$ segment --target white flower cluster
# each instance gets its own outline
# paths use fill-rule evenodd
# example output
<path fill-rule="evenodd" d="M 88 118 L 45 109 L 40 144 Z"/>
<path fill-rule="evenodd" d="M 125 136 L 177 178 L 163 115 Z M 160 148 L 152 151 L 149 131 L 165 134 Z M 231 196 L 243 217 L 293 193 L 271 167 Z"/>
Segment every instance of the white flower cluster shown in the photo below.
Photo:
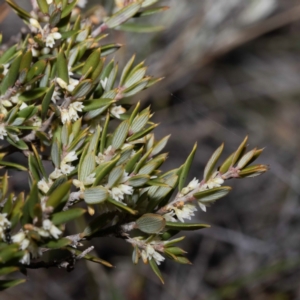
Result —
<path fill-rule="evenodd" d="M 99 165 L 111 159 L 114 153 L 112 146 L 111 145 L 104 151 L 103 155 L 100 151 L 98 154 L 95 158 L 97 164 Z"/>
<path fill-rule="evenodd" d="M 20 249 L 25 252 L 24 256 L 22 257 L 20 261 L 22 264 L 26 264 L 29 265 L 30 263 L 30 258 L 32 255 L 32 258 L 37 258 L 41 256 L 42 254 L 41 248 L 39 248 L 35 242 L 26 235 L 26 231 L 21 231 L 13 236 L 12 237 L 12 242 L 20 244 Z M 42 228 L 35 228 L 39 235 L 43 237 L 48 238 L 52 237 L 57 240 L 62 233 L 62 231 L 55 226 L 50 220 L 44 220 L 43 223 Z"/>
<path fill-rule="evenodd" d="M 45 40 L 46 46 L 46 47 L 53 48 L 54 45 L 56 40 L 60 40 L 62 36 L 59 32 L 53 32 L 49 34 L 48 35 L 46 38 L 46 42 Z M 50 48 L 49 51 L 50 53 Z"/>
<path fill-rule="evenodd" d="M 3 140 L 6 135 L 7 137 L 7 132 L 5 128 L 5 125 L 2 123 L 0 123 L 0 139 L 2 139 Z"/>
<path fill-rule="evenodd" d="M 28 238 L 27 237 L 25 232 L 23 231 L 21 231 L 13 236 L 12 237 L 12 242 L 20 244 L 20 250 L 25 251 L 25 253 L 23 257 L 22 257 L 20 261 L 22 264 L 26 264 L 29 265 L 30 263 L 30 256 L 31 254 L 32 258 L 37 258 L 41 256 L 42 254 L 41 250 L 37 245 L 35 242 Z"/>
<path fill-rule="evenodd" d="M 113 116 L 119 119 L 120 119 L 120 115 L 125 113 L 126 111 L 126 109 L 121 106 L 115 106 L 110 110 L 112 111 L 110 111 Z"/>
<path fill-rule="evenodd" d="M 141 256 L 145 265 L 148 261 L 149 260 L 154 259 L 157 265 L 160 265 L 162 261 L 166 260 L 165 259 L 160 253 L 155 250 L 154 245 L 150 244 L 147 244 L 146 248 L 141 251 Z"/>
<path fill-rule="evenodd" d="M 93 184 L 95 180 L 95 177 L 96 173 L 93 173 L 91 174 L 84 179 L 83 181 L 79 181 L 78 179 L 74 179 L 73 182 L 74 186 L 75 186 L 80 189 L 81 192 L 84 192 L 85 190 L 85 186 L 88 186 Z"/>
<path fill-rule="evenodd" d="M 84 107 L 84 105 L 80 102 L 77 101 L 72 103 L 69 106 L 69 108 L 60 108 L 61 115 L 61 119 L 63 124 L 73 121 L 75 121 L 79 119 L 78 112 L 82 112 L 82 110 Z"/>
<path fill-rule="evenodd" d="M 0 213 L 0 238 L 4 241 L 6 240 L 5 233 L 5 232 L 9 227 L 10 229 L 11 223 L 7 218 L 7 213 Z"/>
<path fill-rule="evenodd" d="M 184 223 L 184 219 L 188 219 L 191 220 L 191 217 L 194 216 L 194 212 L 198 210 L 197 209 L 194 205 L 189 204 L 185 204 L 183 203 L 182 205 L 177 207 L 173 205 L 170 205 L 167 207 L 170 211 L 168 213 L 164 215 L 164 218 L 167 220 L 165 221 L 176 222 L 178 221 L 173 217 L 176 215 L 177 219 L 182 222 Z"/>
<path fill-rule="evenodd" d="M 188 185 L 188 186 L 182 189 L 180 194 L 182 195 L 186 195 L 187 194 L 198 187 L 199 183 L 199 182 L 195 177 Z"/>
<path fill-rule="evenodd" d="M 69 84 L 67 84 L 63 79 L 59 78 L 58 78 L 56 80 L 59 85 L 62 89 L 66 90 L 71 93 L 72 92 L 73 92 L 76 87 L 79 83 L 79 81 L 75 79 L 71 78 L 69 78 Z"/>
<path fill-rule="evenodd" d="M 67 175 L 72 172 L 75 168 L 75 167 L 70 164 L 69 163 L 78 159 L 78 158 L 75 151 L 72 151 L 70 152 L 64 156 L 63 160 L 61 161 L 60 168 L 55 168 L 55 170 L 49 175 L 50 179 L 54 180 L 58 178 L 63 175 Z"/>
<path fill-rule="evenodd" d="M 45 194 L 48 192 L 53 183 L 54 182 L 50 179 L 46 180 L 47 179 L 43 178 L 37 183 L 39 184 L 37 184 L 39 189 Z"/>
<path fill-rule="evenodd" d="M 133 193 L 133 187 L 126 184 L 124 183 L 129 179 L 128 175 L 125 171 L 122 177 L 117 186 L 114 187 L 110 190 L 109 191 L 110 194 L 113 199 L 126 205 L 127 204 L 123 202 L 124 198 L 124 195 L 132 195 Z"/>

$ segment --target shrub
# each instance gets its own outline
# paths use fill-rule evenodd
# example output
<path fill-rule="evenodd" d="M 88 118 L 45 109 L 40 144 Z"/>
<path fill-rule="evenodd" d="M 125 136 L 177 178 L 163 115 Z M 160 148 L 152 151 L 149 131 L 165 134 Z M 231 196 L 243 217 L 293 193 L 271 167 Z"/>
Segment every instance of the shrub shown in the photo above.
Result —
<path fill-rule="evenodd" d="M 203 211 L 212 203 L 228 194 L 231 188 L 222 184 L 229 179 L 251 177 L 264 173 L 268 168 L 264 165 L 251 165 L 263 151 L 255 148 L 247 153 L 247 137 L 235 152 L 216 168 L 223 149 L 223 143 L 212 155 L 205 168 L 202 181 L 195 178 L 187 184 L 187 178 L 196 150 L 196 145 L 184 163 L 178 168 L 163 173 L 160 169 L 168 155 L 162 152 L 170 136 L 157 141 L 152 131 L 158 126 L 152 122 L 150 108 L 140 109 L 140 104 L 132 105 L 128 98 L 162 80 L 147 75 L 147 70 L 143 62 L 135 65 L 135 56 L 130 59 L 121 72 L 114 60 L 108 62 L 106 57 L 120 48 L 119 44 L 102 44 L 106 31 L 112 29 L 122 29 L 138 31 L 149 31 L 152 27 L 136 26 L 130 19 L 162 12 L 166 7 L 150 7 L 159 0 L 129 1 L 116 1 L 116 6 L 111 16 L 101 19 L 91 10 L 83 19 L 80 8 L 86 1 L 50 0 L 33 0 L 33 11 L 29 13 L 10 0 L 6 1 L 23 20 L 28 28 L 27 34 L 16 44 L 1 53 L 0 60 L 0 137 L 3 141 L 0 156 L 0 164 L 5 171 L 1 177 L 0 214 L 0 274 L 4 275 L 28 269 L 56 267 L 73 270 L 78 260 L 85 259 L 111 267 L 110 263 L 91 255 L 93 239 L 110 235 L 122 239 L 133 246 L 132 262 L 136 264 L 141 260 L 149 265 L 163 283 L 158 265 L 167 258 L 183 264 L 189 264 L 184 251 L 177 245 L 184 237 L 173 237 L 182 231 L 208 228 L 206 224 L 184 223 L 194 217 L 197 202 Z M 10 188 L 9 168 L 29 175 L 29 186 L 27 191 L 16 195 Z M 81 232 L 66 233 L 66 223 L 86 221 L 86 228 Z M 0 290 L 20 284 L 25 279 L 5 279 L 0 281 Z M 26 163 L 22 164 L 9 160 L 9 155 L 16 152 L 25 157 Z M 51 163 L 51 169 L 46 168 Z"/>

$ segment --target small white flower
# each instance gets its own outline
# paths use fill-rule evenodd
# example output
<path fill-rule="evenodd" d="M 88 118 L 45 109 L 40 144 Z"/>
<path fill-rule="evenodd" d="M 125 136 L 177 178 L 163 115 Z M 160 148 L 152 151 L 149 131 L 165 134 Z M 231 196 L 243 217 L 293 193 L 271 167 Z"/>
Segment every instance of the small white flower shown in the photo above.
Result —
<path fill-rule="evenodd" d="M 121 183 L 123 183 L 127 182 L 130 178 L 129 174 L 128 173 L 124 171 L 122 176 L 120 180 Z"/>
<path fill-rule="evenodd" d="M 34 18 L 30 18 L 29 21 L 32 26 L 38 29 L 42 30 L 40 23 L 35 19 Z"/>
<path fill-rule="evenodd" d="M 11 139 L 15 142 L 18 142 L 20 140 L 18 136 L 19 135 L 14 134 L 10 134 Z"/>
<path fill-rule="evenodd" d="M 0 139 L 2 139 L 3 141 L 5 135 L 6 136 L 7 136 L 7 132 L 5 128 L 5 125 L 2 123 L 0 123 Z"/>
<path fill-rule="evenodd" d="M 23 102 L 20 107 L 19 110 L 23 110 L 25 108 L 29 106 L 24 102 Z"/>
<path fill-rule="evenodd" d="M 43 229 L 50 232 L 51 235 L 56 239 L 60 238 L 59 237 L 62 233 L 62 231 L 55 226 L 50 220 L 44 220 L 43 223 Z"/>
<path fill-rule="evenodd" d="M 58 101 L 60 99 L 61 93 L 58 91 L 54 90 L 53 94 L 51 99 L 53 103 L 57 103 L 55 102 Z"/>
<path fill-rule="evenodd" d="M 68 153 L 63 159 L 62 163 L 66 163 L 74 161 L 78 159 L 78 158 L 75 151 L 72 151 Z"/>
<path fill-rule="evenodd" d="M 53 47 L 55 44 L 55 40 L 58 40 L 62 38 L 60 37 L 62 37 L 60 33 L 56 32 L 52 33 L 51 33 L 47 36 L 46 41 L 46 47 L 53 48 Z"/>
<path fill-rule="evenodd" d="M 181 207 L 176 207 L 172 205 L 168 206 L 168 209 L 173 210 L 179 221 L 183 222 L 184 224 L 184 219 L 188 219 L 191 220 L 191 217 L 194 216 L 194 212 L 198 210 L 197 209 L 194 205 L 189 204 L 185 204 Z"/>
<path fill-rule="evenodd" d="M 84 184 L 86 185 L 90 185 L 94 183 L 95 179 L 95 177 L 96 173 L 93 173 L 91 174 L 87 177 L 84 179 Z"/>
<path fill-rule="evenodd" d="M 193 190 L 198 186 L 199 182 L 195 177 L 188 185 L 189 186 L 187 186 L 190 191 Z"/>
<path fill-rule="evenodd" d="M 117 187 L 113 187 L 109 192 L 113 199 L 117 201 L 122 202 L 122 201 L 124 198 L 124 194 L 121 189 Z"/>
<path fill-rule="evenodd" d="M 0 212 L 0 227 L 2 227 L 6 228 L 10 226 L 11 224 L 11 223 L 7 218 L 7 213 L 3 213 L 2 215 Z"/>
<path fill-rule="evenodd" d="M 53 2 L 53 0 L 46 0 L 47 4 L 52 4 Z"/>
<path fill-rule="evenodd" d="M 152 245 L 148 244 L 147 243 L 146 249 L 143 249 L 141 253 L 144 263 L 147 263 L 148 259 L 150 260 L 153 259 L 156 261 L 157 265 L 160 265 L 161 262 L 165 260 L 165 259 L 160 253 L 156 251 Z"/>
<path fill-rule="evenodd" d="M 54 180 L 58 178 L 63 175 L 62 171 L 60 169 L 56 168 L 55 169 L 49 176 L 50 178 Z"/>
<path fill-rule="evenodd" d="M 49 54 L 51 50 L 50 48 L 46 47 L 44 47 L 41 51 L 42 54 L 45 55 Z"/>
<path fill-rule="evenodd" d="M 26 250 L 28 247 L 30 243 L 30 240 L 26 238 L 21 242 L 20 249 L 22 250 Z"/>
<path fill-rule="evenodd" d="M 111 114 L 114 116 L 119 119 L 121 114 L 124 114 L 126 111 L 126 109 L 121 106 L 116 106 L 111 109 Z"/>
<path fill-rule="evenodd" d="M 29 251 L 26 251 L 24 255 L 20 261 L 20 263 L 28 265 L 30 264 L 30 255 Z"/>
<path fill-rule="evenodd" d="M 15 104 L 18 103 L 19 99 L 19 94 L 15 94 L 17 95 L 12 96 L 10 99 L 11 102 Z"/>
<path fill-rule="evenodd" d="M 132 195 L 133 193 L 133 187 L 128 185 L 122 184 L 121 183 L 118 187 L 123 193 L 124 194 L 128 195 Z"/>
<path fill-rule="evenodd" d="M 71 78 L 69 80 L 69 84 L 66 83 L 63 79 L 59 78 L 56 79 L 56 80 L 60 87 L 70 92 L 72 92 L 78 84 L 79 82 L 78 80 Z"/>
<path fill-rule="evenodd" d="M 105 89 L 107 84 L 108 78 L 106 77 L 105 79 L 100 81 L 103 88 L 104 89 Z"/>
<path fill-rule="evenodd" d="M 66 89 L 67 89 L 68 85 L 64 80 L 58 77 L 57 79 L 56 77 L 56 82 L 58 83 L 61 88 Z"/>
<path fill-rule="evenodd" d="M 85 191 L 85 186 L 83 182 L 79 180 L 75 179 L 73 180 L 73 184 L 75 187 L 80 189 L 80 191 Z"/>
<path fill-rule="evenodd" d="M 86 5 L 88 1 L 86 0 L 79 0 L 77 4 L 77 6 L 79 6 L 81 8 L 85 8 Z"/>
<path fill-rule="evenodd" d="M 178 219 L 174 218 L 175 214 L 174 211 L 171 211 L 167 213 L 162 216 L 164 217 L 166 221 L 171 222 L 177 222 L 177 220 Z"/>
<path fill-rule="evenodd" d="M 224 182 L 224 180 L 222 178 L 218 177 L 214 178 L 212 178 L 207 181 L 204 185 L 204 187 L 209 188 L 207 189 L 212 189 L 218 187 L 220 187 Z"/>
<path fill-rule="evenodd" d="M 4 69 L 2 73 L 4 75 L 6 75 L 8 73 L 10 64 L 3 64 L 2 67 L 3 65 Z"/>
<path fill-rule="evenodd" d="M 79 117 L 77 111 L 72 107 L 70 107 L 68 111 L 70 120 L 71 120 L 75 121 L 79 119 Z"/>
<path fill-rule="evenodd" d="M 63 124 L 70 122 L 71 120 L 69 112 L 69 110 L 64 108 L 60 108 L 61 116 L 61 120 Z"/>
<path fill-rule="evenodd" d="M 34 48 L 31 48 L 32 56 L 34 57 L 38 57 L 40 53 L 41 52 Z"/>
<path fill-rule="evenodd" d="M 101 164 L 104 162 L 105 162 L 105 155 L 99 152 L 97 156 L 95 157 L 96 163 L 100 165 Z"/>
<path fill-rule="evenodd" d="M 73 91 L 78 84 L 79 84 L 79 80 L 78 80 L 71 78 L 69 80 L 69 86 L 68 84 L 67 89 L 69 92 L 73 92 Z"/>
<path fill-rule="evenodd" d="M 82 102 L 77 101 L 72 103 L 71 103 L 69 107 L 70 107 L 77 111 L 82 112 L 83 107 L 84 109 L 84 104 L 83 106 Z"/>
<path fill-rule="evenodd" d="M 46 178 L 44 178 L 38 182 L 38 187 L 45 195 L 48 192 L 53 182 L 50 179 L 48 182 L 44 179 Z"/>
<path fill-rule="evenodd" d="M 75 168 L 75 167 L 68 164 L 66 164 L 62 163 L 60 167 L 61 171 L 64 175 L 66 175 L 72 172 Z"/>
<path fill-rule="evenodd" d="M 33 117 L 32 118 L 32 122 L 33 120 L 32 125 L 32 126 L 39 127 L 41 127 L 42 123 L 42 122 L 41 118 L 40 118 L 36 116 L 35 116 Z"/>
<path fill-rule="evenodd" d="M 6 107 L 11 107 L 12 105 L 12 103 L 8 100 L 2 100 L 2 105 Z"/>
<path fill-rule="evenodd" d="M 12 236 L 12 242 L 15 243 L 21 243 L 26 237 L 25 233 L 22 231 L 21 231 L 16 234 Z"/>

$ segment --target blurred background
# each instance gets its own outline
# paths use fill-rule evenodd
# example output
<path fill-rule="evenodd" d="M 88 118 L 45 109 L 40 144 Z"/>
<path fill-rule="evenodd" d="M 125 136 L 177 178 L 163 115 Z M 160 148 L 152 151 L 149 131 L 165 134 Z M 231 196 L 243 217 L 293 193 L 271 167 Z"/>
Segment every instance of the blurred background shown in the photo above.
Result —
<path fill-rule="evenodd" d="M 151 105 L 155 121 L 161 123 L 156 132 L 157 137 L 173 134 L 166 149 L 170 154 L 164 170 L 181 166 L 196 140 L 199 146 L 190 176 L 201 178 L 205 164 L 216 147 L 225 142 L 224 159 L 236 148 L 248 133 L 250 146 L 266 147 L 258 162 L 269 164 L 271 168 L 267 174 L 253 179 L 237 180 L 229 182 L 234 188 L 230 195 L 215 203 L 206 213 L 198 212 L 197 221 L 210 223 L 212 228 L 189 234 L 182 243 L 193 266 L 179 265 L 167 260 L 161 267 L 166 282 L 163 287 L 148 267 L 141 264 L 133 266 L 131 260 L 131 246 L 120 240 L 108 238 L 93 241 L 99 256 L 113 263 L 117 267 L 108 270 L 99 265 L 80 262 L 72 273 L 67 273 L 63 270 L 48 270 L 28 271 L 28 283 L 1 293 L 1 300 L 27 299 L 56 300 L 86 299 L 91 300 L 136 300 L 141 299 L 172 300 L 219 300 L 223 299 L 268 300 L 300 299 L 300 208 L 299 204 L 300 184 L 300 100 L 300 2 L 295 0 L 166 0 L 161 4 L 170 6 L 170 10 L 147 20 L 149 24 L 166 26 L 164 31 L 152 33 L 125 33 L 120 31 L 112 32 L 109 39 L 125 45 L 114 55 L 122 67 L 134 52 L 139 62 L 145 59 L 151 75 L 166 77 L 163 81 L 139 95 L 132 101 L 142 100 L 144 107 Z M 22 24 L 1 0 L 0 28 L 7 42 L 12 42 Z M 88 7 L 94 5 L 108 5 L 113 0 L 89 1 Z M 31 5 L 29 0 L 16 1 L 25 7 Z"/>

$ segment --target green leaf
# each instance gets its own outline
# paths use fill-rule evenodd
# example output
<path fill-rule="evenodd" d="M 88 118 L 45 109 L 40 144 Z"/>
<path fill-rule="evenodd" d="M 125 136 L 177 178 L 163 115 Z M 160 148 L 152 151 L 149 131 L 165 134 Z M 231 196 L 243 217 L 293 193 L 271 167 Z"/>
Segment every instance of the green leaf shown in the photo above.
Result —
<path fill-rule="evenodd" d="M 1 85 L 1 93 L 4 94 L 10 87 L 14 86 L 15 83 L 17 79 L 19 72 L 20 65 L 22 58 L 22 53 L 19 53 L 12 63 L 8 72 L 4 78 Z"/>
<path fill-rule="evenodd" d="M 47 14 L 48 12 L 48 8 L 49 8 L 46 0 L 37 0 L 37 3 L 39 7 L 42 12 L 42 13 Z"/>
<path fill-rule="evenodd" d="M 195 153 L 197 149 L 197 144 L 195 144 L 194 149 L 193 147 L 192 151 L 186 161 L 180 174 L 179 179 L 178 190 L 181 191 L 185 185 L 186 180 L 192 163 Z"/>
<path fill-rule="evenodd" d="M 90 111 L 95 110 L 101 107 L 106 107 L 106 108 L 111 105 L 111 104 L 115 102 L 115 100 L 107 98 L 101 98 L 99 99 L 87 100 L 83 102 L 84 106 L 83 111 L 86 112 Z"/>
<path fill-rule="evenodd" d="M 2 54 L 0 58 L 0 62 L 1 66 L 3 64 L 9 63 L 8 62 L 13 56 L 14 55 L 15 55 L 17 49 L 17 45 L 15 45 L 11 47 Z"/>
<path fill-rule="evenodd" d="M 124 204 L 120 202 L 116 201 L 113 199 L 109 197 L 108 197 L 107 201 L 117 207 L 133 215 L 139 214 L 137 213 L 139 212 L 130 208 Z"/>
<path fill-rule="evenodd" d="M 108 213 L 102 214 L 98 216 L 90 222 L 81 235 L 82 237 L 91 236 L 97 236 L 97 232 L 99 231 L 111 221 L 115 216 L 116 215 L 115 212 L 112 212 Z"/>
<path fill-rule="evenodd" d="M 35 216 L 35 210 L 34 212 L 35 206 L 35 205 L 39 203 L 40 199 L 39 198 L 39 193 L 38 189 L 37 182 L 35 181 L 32 186 L 30 190 L 30 193 L 26 199 L 23 211 L 22 223 L 23 225 L 29 223 L 31 223 Z"/>
<path fill-rule="evenodd" d="M 113 265 L 106 261 L 97 257 L 92 256 L 88 254 L 83 257 L 83 258 L 87 260 L 91 261 L 95 263 L 101 264 L 108 267 L 113 267 Z M 73 249 L 69 249 L 73 252 L 78 256 L 79 255 L 83 252 L 82 251 L 72 248 Z"/>
<path fill-rule="evenodd" d="M 154 259 L 150 259 L 152 260 L 149 260 L 149 264 L 151 267 L 153 271 L 157 276 L 160 280 L 163 285 L 164 283 L 164 281 L 161 273 Z"/>
<path fill-rule="evenodd" d="M 51 221 L 52 221 L 54 225 L 59 225 L 63 223 L 66 223 L 70 221 L 78 218 L 83 215 L 86 211 L 85 209 L 79 208 L 73 208 L 66 211 L 59 212 L 52 215 Z"/>
<path fill-rule="evenodd" d="M 90 92 L 93 86 L 93 84 L 92 80 L 88 79 L 81 81 L 76 87 L 72 93 L 73 94 L 73 98 L 76 99 L 84 97 Z"/>
<path fill-rule="evenodd" d="M 84 191 L 84 201 L 88 204 L 98 204 L 103 202 L 108 199 L 109 194 L 107 189 L 101 186 L 99 186 L 95 187 L 89 188 Z"/>
<path fill-rule="evenodd" d="M 6 289 L 11 288 L 18 285 L 23 283 L 27 281 L 24 279 L 12 279 L 10 280 L 0 280 L 0 291 L 2 291 Z"/>
<path fill-rule="evenodd" d="M 127 137 L 129 129 L 129 122 L 126 120 L 125 120 L 118 126 L 113 135 L 112 140 L 112 147 L 117 150 L 118 149 L 122 147 Z"/>
<path fill-rule="evenodd" d="M 219 159 L 224 147 L 224 144 L 222 144 L 213 154 L 206 165 L 204 172 L 204 179 L 206 183 L 210 178 L 213 173 L 213 172 L 218 160 Z"/>
<path fill-rule="evenodd" d="M 122 73 L 120 81 L 120 86 L 124 86 L 125 81 L 127 78 L 130 72 L 132 66 L 135 59 L 135 55 L 133 55 L 131 59 L 128 61 L 123 70 Z"/>
<path fill-rule="evenodd" d="M 209 228 L 211 226 L 206 224 L 190 223 L 172 222 L 166 222 L 166 226 L 165 224 L 166 229 L 176 230 L 183 231 L 190 231 L 197 230 L 205 228 Z"/>
<path fill-rule="evenodd" d="M 11 168 L 16 169 L 20 171 L 28 171 L 28 169 L 24 166 L 14 163 L 1 160 L 0 161 L 0 166 L 4 166 L 8 168 Z"/>
<path fill-rule="evenodd" d="M 130 128 L 130 134 L 134 134 L 138 132 L 144 128 L 148 121 L 150 116 L 150 112 L 146 110 L 143 114 L 138 115 L 133 121 Z"/>
<path fill-rule="evenodd" d="M 29 20 L 31 17 L 31 15 L 25 10 L 18 5 L 12 0 L 6 0 L 6 1 L 16 12 L 22 19 Z"/>
<path fill-rule="evenodd" d="M 27 82 L 28 81 L 32 80 L 34 77 L 41 75 L 44 71 L 47 65 L 47 64 L 46 60 L 39 60 L 30 68 L 26 78 Z"/>
<path fill-rule="evenodd" d="M 157 26 L 150 24 L 131 23 L 127 23 L 125 24 L 119 25 L 117 29 L 120 30 L 130 32 L 140 33 L 144 33 L 159 32 L 165 30 L 165 27 L 163 26 Z"/>
<path fill-rule="evenodd" d="M 72 185 L 72 181 L 71 180 L 62 184 L 55 189 L 49 196 L 46 204 L 47 204 L 48 207 L 52 207 L 55 208 L 61 203 L 66 201 L 70 191 L 70 189 Z"/>
<path fill-rule="evenodd" d="M 124 173 L 124 169 L 123 166 L 116 166 L 110 173 L 108 179 L 108 187 L 110 188 L 117 184 L 121 178 Z"/>
<path fill-rule="evenodd" d="M 44 245 L 45 248 L 54 249 L 60 249 L 64 248 L 72 243 L 72 241 L 70 239 L 66 238 L 60 238 L 62 239 L 54 240 L 53 240 Z"/>
<path fill-rule="evenodd" d="M 247 166 L 254 156 L 257 150 L 256 148 L 252 150 L 247 153 L 239 160 L 237 165 L 237 169 L 242 169 L 246 166 Z"/>
<path fill-rule="evenodd" d="M 20 269 L 17 267 L 1 267 L 0 270 L 0 276 L 6 275 L 17 271 Z"/>
<path fill-rule="evenodd" d="M 68 84 L 69 84 L 68 66 L 66 58 L 63 51 L 61 50 L 58 55 L 57 60 L 57 74 L 58 78 L 60 78 L 65 82 Z"/>
<path fill-rule="evenodd" d="M 106 19 L 105 24 L 110 28 L 112 28 L 116 27 L 125 22 L 133 16 L 138 12 L 141 6 L 141 4 L 139 3 L 133 3 L 126 6 L 122 9 L 120 10 L 107 20 Z"/>
<path fill-rule="evenodd" d="M 136 221 L 136 228 L 137 228 L 142 231 L 149 234 L 156 234 L 160 232 L 164 229 L 166 222 L 164 218 L 160 215 L 156 214 L 149 213 L 145 214 Z"/>
<path fill-rule="evenodd" d="M 235 153 L 232 160 L 231 166 L 235 165 L 240 158 L 244 151 L 245 151 L 247 142 L 248 142 L 248 136 L 246 136 L 242 143 L 241 143 L 239 147 Z"/>
<path fill-rule="evenodd" d="M 55 84 L 51 84 L 51 85 L 46 93 L 44 98 L 42 102 L 42 110 L 41 115 L 42 119 L 44 119 L 48 116 L 47 115 L 51 101 L 55 88 Z"/>
<path fill-rule="evenodd" d="M 19 99 L 20 100 L 26 102 L 37 100 L 39 98 L 45 95 L 47 91 L 47 88 L 34 88 L 36 89 L 29 90 L 24 92 L 20 94 Z"/>
<path fill-rule="evenodd" d="M 133 187 L 140 187 L 144 185 L 148 182 L 149 182 L 150 177 L 149 175 L 141 174 L 140 175 L 132 176 L 128 181 L 129 185 Z"/>
<path fill-rule="evenodd" d="M 80 181 L 84 181 L 92 172 L 95 168 L 96 164 L 95 160 L 95 156 L 94 151 L 91 152 L 86 154 L 83 158 L 83 159 L 82 163 L 80 163 L 78 171 L 79 179 Z"/>
<path fill-rule="evenodd" d="M 86 61 L 84 65 L 82 70 L 82 74 L 84 75 L 88 72 L 90 68 L 92 68 L 92 72 L 100 62 L 101 50 L 101 48 L 98 48 L 90 54 L 90 55 Z"/>
<path fill-rule="evenodd" d="M 110 172 L 115 166 L 120 158 L 120 155 L 119 155 L 113 159 L 114 160 L 102 164 L 98 167 L 97 167 L 95 171 L 96 173 L 96 178 L 93 185 L 94 186 L 98 185 L 104 177 L 108 175 Z"/>
<path fill-rule="evenodd" d="M 193 196 L 198 200 L 199 200 L 204 203 L 207 202 L 213 202 L 225 196 L 230 192 L 232 188 L 227 186 L 223 186 L 225 187 L 219 187 L 203 191 L 196 193 Z"/>

